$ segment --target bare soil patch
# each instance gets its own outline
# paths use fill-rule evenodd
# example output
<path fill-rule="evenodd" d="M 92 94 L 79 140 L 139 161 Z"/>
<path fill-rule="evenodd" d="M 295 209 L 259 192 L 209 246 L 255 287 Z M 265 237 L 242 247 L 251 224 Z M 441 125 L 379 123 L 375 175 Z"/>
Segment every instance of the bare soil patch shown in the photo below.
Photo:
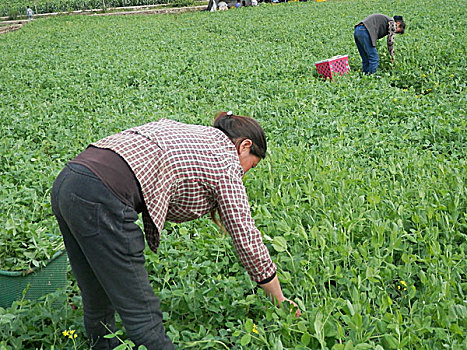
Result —
<path fill-rule="evenodd" d="M 0 35 L 3 34 L 10 32 L 15 31 L 20 29 L 24 23 L 21 22 L 23 21 L 13 21 L 16 22 L 11 24 L 9 23 L 5 25 L 0 25 Z"/>

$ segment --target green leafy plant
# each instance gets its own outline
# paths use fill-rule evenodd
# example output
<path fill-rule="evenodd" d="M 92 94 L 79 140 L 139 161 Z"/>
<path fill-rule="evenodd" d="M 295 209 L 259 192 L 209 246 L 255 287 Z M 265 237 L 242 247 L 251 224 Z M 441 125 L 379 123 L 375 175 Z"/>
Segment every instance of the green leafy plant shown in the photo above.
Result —
<path fill-rule="evenodd" d="M 104 336 L 104 338 L 110 339 L 114 338 L 118 339 L 121 344 L 114 348 L 116 350 L 124 350 L 129 349 L 127 350 L 132 350 L 135 348 L 135 344 L 130 340 L 126 339 L 126 340 L 121 339 L 120 337 L 123 333 L 123 331 L 119 330 L 115 332 L 111 332 L 110 334 Z M 141 350 L 147 350 L 147 348 L 143 345 L 141 345 L 136 349 Z"/>
<path fill-rule="evenodd" d="M 184 7 L 193 6 L 195 3 L 195 1 L 191 0 L 174 0 L 170 2 L 169 1 L 170 6 L 177 7 Z"/>
<path fill-rule="evenodd" d="M 17 19 L 19 15 L 19 11 L 16 9 L 9 9 L 8 11 L 7 9 L 7 14 L 8 20 L 15 20 Z"/>
<path fill-rule="evenodd" d="M 10 0 L 10 1 L 0 3 L 0 16 L 8 16 L 15 15 L 14 19 L 21 14 L 25 13 L 27 6 L 33 4 L 33 9 L 35 14 L 62 12 L 68 12 L 80 10 L 84 10 L 101 9 L 105 12 L 111 8 L 150 5 L 167 4 L 167 0 L 85 0 L 36 0 L 32 2 L 24 0 Z M 189 6 L 194 4 L 194 1 L 184 0 L 178 0 L 174 2 L 174 6 L 182 6 L 181 3 L 186 4 L 184 6 Z"/>
<path fill-rule="evenodd" d="M 166 331 L 177 347 L 199 349 L 464 349 L 467 312 L 465 304 L 467 212 L 467 120 L 465 116 L 466 48 L 463 39 L 467 35 L 462 10 L 465 1 L 372 1 L 299 2 L 245 8 L 240 11 L 202 12 L 171 16 L 68 16 L 43 20 L 0 38 L 0 183 L 0 262 L 15 254 L 8 267 L 43 261 L 34 252 L 47 256 L 51 244 L 47 234 L 60 237 L 49 203 L 49 189 L 61 168 L 92 141 L 127 128 L 162 118 L 211 126 L 216 110 L 229 110 L 258 119 L 268 135 L 268 157 L 244 177 L 253 216 L 276 265 L 284 293 L 296 302 L 304 313 L 297 319 L 285 305 L 278 310 L 250 279 L 239 262 L 229 236 L 223 236 L 208 218 L 180 225 L 166 224 L 158 255 L 146 251 L 147 272 L 156 294 L 160 297 Z M 75 285 L 54 296 L 62 307 L 53 309 L 48 302 L 32 303 L 26 300 L 0 312 L 0 344 L 5 348 L 73 348 L 61 332 L 73 328 L 84 343 L 79 293 Z M 407 20 L 407 32 L 395 39 L 396 61 L 391 66 L 383 39 L 377 45 L 382 59 L 377 76 L 360 76 L 361 61 L 352 37 L 352 27 L 371 11 L 389 14 L 402 13 Z M 351 72 L 330 82 L 320 80 L 313 63 L 338 54 L 348 54 Z M 127 338 L 123 329 L 118 334 L 124 344 Z M 28 50 L 17 42 L 29 42 Z"/>

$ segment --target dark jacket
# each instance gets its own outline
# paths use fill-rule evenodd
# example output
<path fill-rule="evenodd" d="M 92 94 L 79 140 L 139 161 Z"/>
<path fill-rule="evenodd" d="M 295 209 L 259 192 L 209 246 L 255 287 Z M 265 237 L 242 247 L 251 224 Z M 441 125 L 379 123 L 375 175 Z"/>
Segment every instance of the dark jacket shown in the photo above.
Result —
<path fill-rule="evenodd" d="M 389 22 L 394 20 L 393 18 L 382 14 L 372 14 L 356 25 L 363 24 L 366 28 L 369 33 L 373 46 L 376 46 L 376 41 L 388 35 L 389 33 Z"/>

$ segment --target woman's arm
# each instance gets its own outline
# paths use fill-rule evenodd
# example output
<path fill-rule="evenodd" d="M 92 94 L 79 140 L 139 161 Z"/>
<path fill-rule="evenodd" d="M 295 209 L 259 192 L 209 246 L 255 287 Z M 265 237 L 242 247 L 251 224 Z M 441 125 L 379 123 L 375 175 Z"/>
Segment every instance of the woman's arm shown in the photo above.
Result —
<path fill-rule="evenodd" d="M 295 303 L 284 297 L 279 281 L 276 274 L 276 267 L 272 261 L 268 250 L 262 240 L 261 234 L 255 225 L 251 215 L 250 208 L 245 188 L 240 177 L 227 178 L 223 181 L 219 181 L 219 185 L 217 189 L 217 200 L 219 207 L 219 212 L 222 222 L 232 238 L 234 246 L 241 262 L 248 272 L 253 281 L 259 282 L 259 286 L 272 298 L 274 303 L 279 307 L 284 300 L 286 300 L 296 307 L 296 316 L 300 316 L 301 312 Z M 260 281 L 268 281 L 264 283 Z"/>

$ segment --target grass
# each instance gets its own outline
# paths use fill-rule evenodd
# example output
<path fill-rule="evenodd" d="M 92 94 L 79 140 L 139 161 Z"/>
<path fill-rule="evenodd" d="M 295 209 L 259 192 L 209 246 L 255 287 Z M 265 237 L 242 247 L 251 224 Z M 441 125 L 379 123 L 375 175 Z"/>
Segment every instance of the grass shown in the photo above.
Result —
<path fill-rule="evenodd" d="M 237 259 L 229 238 L 221 236 L 208 218 L 181 225 L 166 224 L 159 254 L 147 253 L 147 267 L 154 290 L 160 296 L 169 335 L 178 347 L 202 349 L 398 349 L 465 348 L 466 301 L 466 125 L 465 110 L 466 52 L 463 1 L 368 1 L 292 3 L 220 12 L 159 16 L 70 17 L 38 19 L 19 30 L 0 37 L 0 132 L 1 210 L 4 236 L 15 230 L 20 237 L 30 237 L 33 232 L 59 233 L 47 202 L 52 181 L 64 164 L 94 140 L 126 128 L 163 117 L 191 123 L 210 125 L 217 110 L 229 110 L 257 118 L 266 130 L 271 155 L 245 178 L 254 217 L 277 265 L 285 293 L 301 305 L 304 315 L 297 320 L 284 309 L 276 310 L 249 279 Z M 74 283 L 65 292 L 47 297 L 47 302 L 24 301 L 0 311 L 0 348 L 72 348 L 60 332 L 74 328 L 83 342 L 80 300 Z M 402 14 L 407 22 L 406 34 L 395 38 L 396 63 L 391 66 L 383 39 L 377 45 L 382 60 L 377 76 L 360 76 L 360 59 L 352 37 L 353 25 L 370 13 Z M 320 80 L 312 63 L 339 54 L 348 54 L 352 72 L 331 83 Z M 7 256 L 8 250 L 0 244 L 0 256 Z M 57 300 L 63 307 L 51 307 Z"/>

